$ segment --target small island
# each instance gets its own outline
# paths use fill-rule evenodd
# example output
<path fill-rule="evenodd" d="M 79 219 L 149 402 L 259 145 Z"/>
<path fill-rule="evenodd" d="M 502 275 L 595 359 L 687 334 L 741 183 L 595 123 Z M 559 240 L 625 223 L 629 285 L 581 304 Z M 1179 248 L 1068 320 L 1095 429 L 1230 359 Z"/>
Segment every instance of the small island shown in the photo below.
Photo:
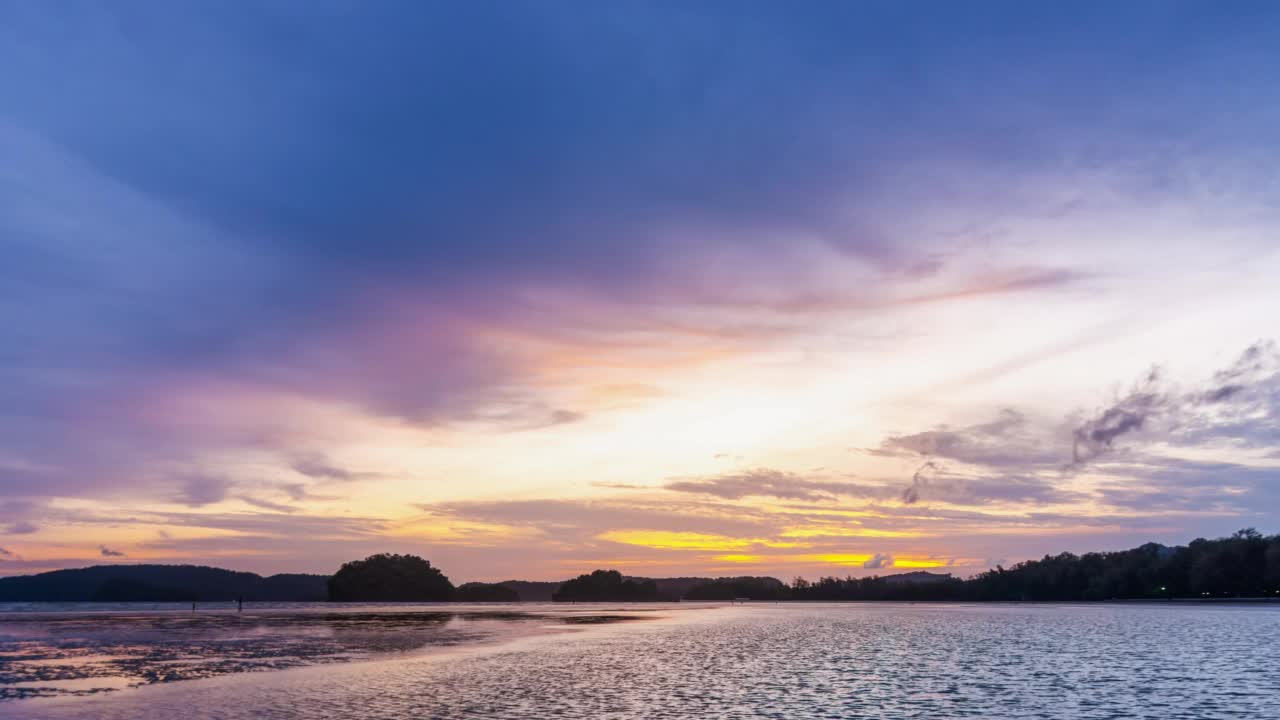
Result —
<path fill-rule="evenodd" d="M 365 559 L 345 563 L 328 581 L 329 599 L 336 602 L 446 602 L 453 599 L 454 587 L 447 577 L 427 560 L 414 555 L 378 554 Z"/>

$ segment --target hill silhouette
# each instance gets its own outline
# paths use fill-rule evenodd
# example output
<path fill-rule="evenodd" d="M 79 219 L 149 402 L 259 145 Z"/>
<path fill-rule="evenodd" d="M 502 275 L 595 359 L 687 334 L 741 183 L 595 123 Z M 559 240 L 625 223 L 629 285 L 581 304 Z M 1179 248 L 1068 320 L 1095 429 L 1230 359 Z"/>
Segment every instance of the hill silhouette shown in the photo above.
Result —
<path fill-rule="evenodd" d="M 326 576 L 301 574 L 281 574 L 265 577 L 252 573 L 195 565 L 143 565 L 103 565 L 47 572 L 34 575 L 0 578 L 0 602 L 173 601 L 232 601 L 238 598 L 253 601 L 314 601 L 327 599 Z"/>
<path fill-rule="evenodd" d="M 455 589 L 454 600 L 460 602 L 518 602 L 522 599 L 517 591 L 503 584 L 474 582 L 464 584 Z"/>
<path fill-rule="evenodd" d="M 617 570 L 597 570 L 565 582 L 553 596 L 553 600 L 558 602 L 571 601 L 605 601 L 646 602 L 679 599 L 660 594 L 657 584 L 651 580 L 639 580 L 627 579 Z"/>

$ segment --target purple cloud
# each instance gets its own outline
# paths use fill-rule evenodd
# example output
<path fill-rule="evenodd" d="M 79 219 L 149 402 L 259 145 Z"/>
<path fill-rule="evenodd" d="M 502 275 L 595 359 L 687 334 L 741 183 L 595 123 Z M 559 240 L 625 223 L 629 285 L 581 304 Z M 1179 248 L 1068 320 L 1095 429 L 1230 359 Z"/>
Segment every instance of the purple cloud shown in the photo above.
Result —
<path fill-rule="evenodd" d="M 175 500 L 180 503 L 194 507 L 199 507 L 219 502 L 227 498 L 229 492 L 234 485 L 233 481 L 222 477 L 206 475 L 191 475 L 183 480 Z"/>

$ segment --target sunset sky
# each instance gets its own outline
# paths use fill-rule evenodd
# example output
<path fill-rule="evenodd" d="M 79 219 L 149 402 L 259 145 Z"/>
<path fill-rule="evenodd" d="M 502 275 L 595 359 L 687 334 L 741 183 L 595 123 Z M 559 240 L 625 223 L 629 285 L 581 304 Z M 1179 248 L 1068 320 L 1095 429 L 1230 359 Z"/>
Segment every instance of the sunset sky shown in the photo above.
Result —
<path fill-rule="evenodd" d="M 1280 10 L 1274 3 L 617 2 L 386 2 L 5 3 L 0 9 L 0 576 L 110 562 L 189 562 L 262 572 L 331 572 L 343 561 L 382 551 L 419 553 L 455 580 L 563 579 L 601 566 L 639 575 L 864 575 L 924 568 L 967 575 L 1050 552 L 1110 549 L 1280 527 Z"/>

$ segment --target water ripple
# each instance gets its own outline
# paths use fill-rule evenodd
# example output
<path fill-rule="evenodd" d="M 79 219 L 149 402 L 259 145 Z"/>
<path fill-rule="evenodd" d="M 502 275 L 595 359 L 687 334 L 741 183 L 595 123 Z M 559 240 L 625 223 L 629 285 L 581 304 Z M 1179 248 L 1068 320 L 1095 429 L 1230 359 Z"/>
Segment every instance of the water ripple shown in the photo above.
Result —
<path fill-rule="evenodd" d="M 1149 718 L 1159 720 L 1280 717 L 1280 674 L 1273 656 L 1273 639 L 1280 636 L 1280 609 L 1156 606 L 878 605 L 786 605 L 671 612 L 667 619 L 648 623 L 590 627 L 570 635 L 520 640 L 498 649 L 205 680 L 81 699 L 22 703 L 23 718 L 267 718 L 275 720 L 417 718 L 1020 718 L 1055 719 Z"/>

